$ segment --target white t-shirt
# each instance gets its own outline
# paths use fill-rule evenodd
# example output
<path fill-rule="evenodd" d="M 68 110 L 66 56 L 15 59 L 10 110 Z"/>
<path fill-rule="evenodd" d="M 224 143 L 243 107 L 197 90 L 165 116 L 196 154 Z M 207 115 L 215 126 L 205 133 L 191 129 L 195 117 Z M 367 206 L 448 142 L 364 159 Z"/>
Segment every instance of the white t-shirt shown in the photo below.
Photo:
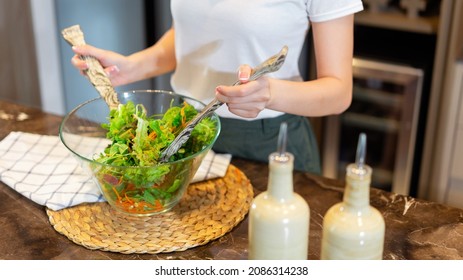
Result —
<path fill-rule="evenodd" d="M 215 96 L 215 88 L 219 85 L 232 85 L 237 79 L 237 69 L 242 64 L 248 64 L 253 67 L 280 51 L 283 46 L 287 45 L 289 50 L 284 65 L 276 72 L 267 75 L 276 78 L 290 80 L 302 80 L 298 65 L 299 58 L 309 26 L 309 22 L 320 22 L 334 19 L 363 10 L 362 0 L 204 0 L 171 0 L 171 8 L 175 33 L 175 39 L 177 67 L 170 81 L 175 92 L 196 98 L 208 104 Z M 220 116 L 225 117 L 252 120 L 239 117 L 229 112 L 227 106 L 223 105 L 216 111 Z M 279 116 L 281 112 L 266 109 L 261 112 L 257 118 L 265 118 Z"/>

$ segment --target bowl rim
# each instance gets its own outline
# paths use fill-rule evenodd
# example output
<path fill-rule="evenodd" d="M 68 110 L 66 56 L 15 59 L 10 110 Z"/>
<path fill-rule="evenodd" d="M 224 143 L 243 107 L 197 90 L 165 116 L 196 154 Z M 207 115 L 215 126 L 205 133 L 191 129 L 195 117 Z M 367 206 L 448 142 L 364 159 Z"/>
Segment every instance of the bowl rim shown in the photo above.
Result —
<path fill-rule="evenodd" d="M 221 130 L 221 123 L 220 118 L 218 114 L 214 112 L 210 113 L 217 119 L 217 132 L 214 138 L 208 146 L 197 152 L 187 157 L 174 161 L 162 163 L 159 163 L 155 165 L 145 166 L 120 166 L 102 163 L 98 162 L 93 159 L 90 159 L 77 153 L 67 145 L 65 140 L 63 138 L 63 131 L 65 122 L 69 119 L 69 117 L 81 108 L 91 103 L 95 102 L 99 100 L 103 100 L 103 97 L 100 96 L 83 102 L 75 107 L 70 111 L 66 113 L 61 122 L 59 128 L 59 137 L 62 144 L 73 154 L 79 158 L 90 163 L 100 165 L 100 166 L 124 169 L 142 168 L 142 169 L 175 164 L 184 162 L 196 157 L 203 152 L 211 149 L 220 134 Z M 192 97 L 177 93 L 173 91 L 167 90 L 157 90 L 149 89 L 143 90 L 140 89 L 136 90 L 131 90 L 127 91 L 117 92 L 118 95 L 129 94 L 143 94 L 162 93 L 187 99 L 193 100 L 197 102 L 205 107 L 207 105 L 205 103 L 199 100 Z"/>

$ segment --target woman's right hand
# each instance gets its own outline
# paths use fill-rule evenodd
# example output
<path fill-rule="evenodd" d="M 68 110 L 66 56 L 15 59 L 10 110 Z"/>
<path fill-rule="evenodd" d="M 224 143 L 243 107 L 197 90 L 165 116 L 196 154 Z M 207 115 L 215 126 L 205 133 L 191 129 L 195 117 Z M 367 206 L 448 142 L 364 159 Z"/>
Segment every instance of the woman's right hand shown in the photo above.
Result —
<path fill-rule="evenodd" d="M 111 82 L 114 87 L 127 84 L 133 81 L 130 76 L 131 62 L 129 58 L 118 53 L 112 51 L 100 49 L 93 46 L 86 44 L 88 45 L 76 46 L 72 47 L 75 54 L 71 60 L 72 65 L 79 70 L 80 70 L 81 74 L 85 75 L 85 71 L 88 67 L 87 63 L 80 57 L 84 56 L 91 56 L 96 58 L 100 63 L 103 67 Z"/>

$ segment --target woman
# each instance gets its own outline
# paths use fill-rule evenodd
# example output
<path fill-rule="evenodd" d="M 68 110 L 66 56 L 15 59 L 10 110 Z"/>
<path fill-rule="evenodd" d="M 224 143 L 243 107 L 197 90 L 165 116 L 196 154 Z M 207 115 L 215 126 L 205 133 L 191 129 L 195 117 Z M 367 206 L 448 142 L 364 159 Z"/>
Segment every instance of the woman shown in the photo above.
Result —
<path fill-rule="evenodd" d="M 352 93 L 353 19 L 355 13 L 364 9 L 360 0 L 217 0 L 201 1 L 171 0 L 173 25 L 156 44 L 139 52 L 126 56 L 111 51 L 99 49 L 88 45 L 74 48 L 75 55 L 71 63 L 80 70 L 86 69 L 85 62 L 79 58 L 80 54 L 95 56 L 104 67 L 115 87 L 174 71 L 171 80 L 172 87 L 175 92 L 194 97 L 208 104 L 215 96 L 224 104 L 216 111 L 221 118 L 222 128 L 220 136 L 214 147 L 214 151 L 230 153 L 237 156 L 266 162 L 270 153 L 275 151 L 280 123 L 284 121 L 288 123 L 288 151 L 295 155 L 294 169 L 320 174 L 320 163 L 317 143 L 307 117 L 316 117 L 342 113 L 350 106 Z M 298 67 L 298 61 L 309 27 L 312 28 L 317 75 L 315 80 L 303 82 Z M 252 66 L 256 66 L 269 57 L 279 52 L 285 44 L 290 48 L 284 64 L 278 71 L 253 81 L 248 81 Z M 239 78 L 241 85 L 231 86 Z"/>

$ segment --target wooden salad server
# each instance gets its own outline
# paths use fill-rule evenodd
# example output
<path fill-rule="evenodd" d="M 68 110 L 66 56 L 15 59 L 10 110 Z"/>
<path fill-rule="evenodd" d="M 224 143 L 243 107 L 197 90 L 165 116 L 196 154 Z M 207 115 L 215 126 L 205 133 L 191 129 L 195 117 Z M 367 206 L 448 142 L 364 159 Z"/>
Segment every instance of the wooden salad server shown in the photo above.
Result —
<path fill-rule="evenodd" d="M 85 73 L 91 83 L 96 89 L 99 93 L 101 97 L 105 100 L 110 109 L 116 109 L 120 103 L 118 99 L 117 94 L 105 72 L 103 67 L 97 59 L 91 56 L 83 56 L 82 59 L 88 64 L 88 68 Z M 86 44 L 83 33 L 79 25 L 74 25 L 67 28 L 63 29 L 61 33 L 66 41 L 72 46 L 80 46 Z"/>

